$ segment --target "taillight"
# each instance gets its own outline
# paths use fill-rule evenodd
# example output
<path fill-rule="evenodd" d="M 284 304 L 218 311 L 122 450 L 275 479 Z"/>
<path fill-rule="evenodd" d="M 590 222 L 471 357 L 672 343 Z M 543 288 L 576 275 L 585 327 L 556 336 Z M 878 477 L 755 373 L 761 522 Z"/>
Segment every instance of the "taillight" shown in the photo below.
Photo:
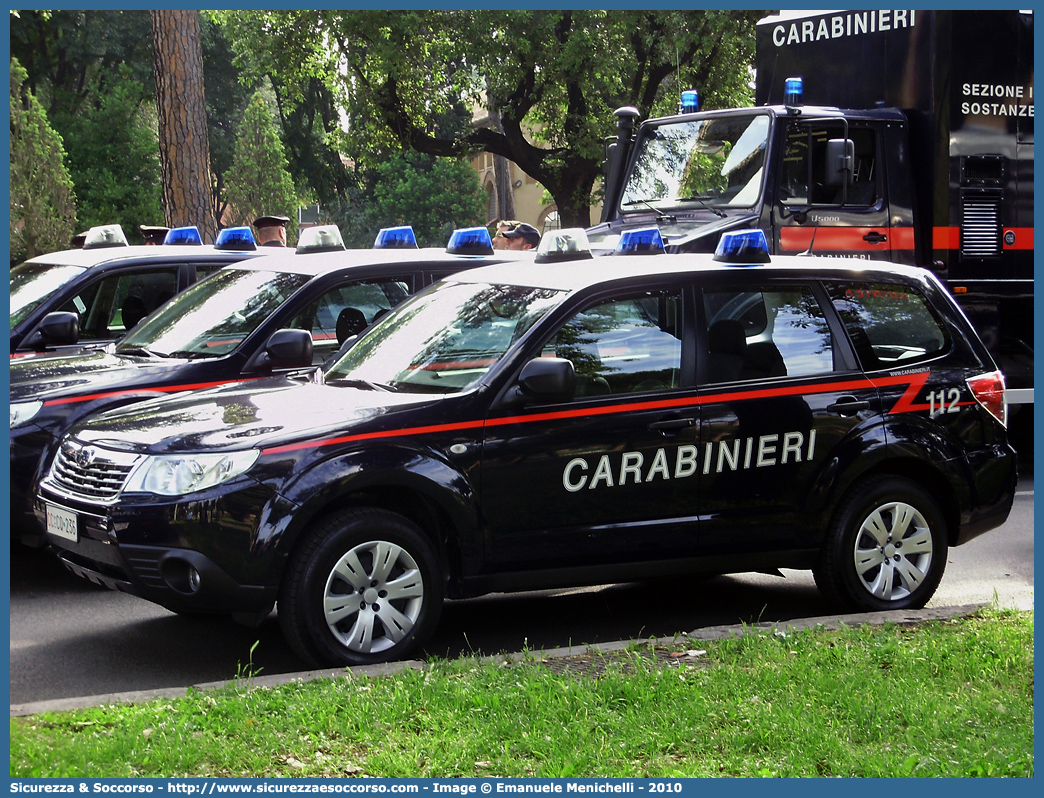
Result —
<path fill-rule="evenodd" d="M 1007 405 L 1005 382 L 1003 374 L 1000 370 L 968 378 L 966 382 L 976 400 L 1006 427 Z"/>

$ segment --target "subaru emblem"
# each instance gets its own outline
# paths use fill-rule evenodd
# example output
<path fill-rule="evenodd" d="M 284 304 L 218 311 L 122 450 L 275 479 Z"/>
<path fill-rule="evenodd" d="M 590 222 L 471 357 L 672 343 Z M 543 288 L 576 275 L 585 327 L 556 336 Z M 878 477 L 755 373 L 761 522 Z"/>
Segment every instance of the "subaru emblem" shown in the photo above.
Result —
<path fill-rule="evenodd" d="M 85 469 L 91 465 L 96 456 L 96 451 L 92 448 L 88 447 L 84 447 L 75 453 L 75 463 L 81 468 Z"/>

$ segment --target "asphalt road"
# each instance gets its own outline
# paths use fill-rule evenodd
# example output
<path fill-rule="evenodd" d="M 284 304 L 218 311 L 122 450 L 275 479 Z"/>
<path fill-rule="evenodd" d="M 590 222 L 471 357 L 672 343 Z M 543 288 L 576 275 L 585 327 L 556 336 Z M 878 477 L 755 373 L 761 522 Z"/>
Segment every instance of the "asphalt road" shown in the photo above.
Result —
<path fill-rule="evenodd" d="M 17 545 L 11 547 L 10 676 L 12 704 L 196 684 L 233 678 L 250 670 L 265 676 L 308 669 L 283 643 L 274 613 L 257 629 L 247 629 L 224 619 L 196 620 L 182 618 L 139 599 L 98 588 L 69 575 L 51 555 Z M 702 579 L 676 579 L 659 584 L 622 584 L 575 590 L 489 596 L 448 603 L 428 652 L 441 656 L 563 647 L 569 645 L 667 636 L 708 626 L 822 616 L 830 613 L 807 572 L 785 571 L 784 577 L 752 574 Z M 950 552 L 946 574 L 930 607 L 997 602 L 1006 607 L 1033 607 L 1033 479 L 1023 478 L 1007 525 Z"/>

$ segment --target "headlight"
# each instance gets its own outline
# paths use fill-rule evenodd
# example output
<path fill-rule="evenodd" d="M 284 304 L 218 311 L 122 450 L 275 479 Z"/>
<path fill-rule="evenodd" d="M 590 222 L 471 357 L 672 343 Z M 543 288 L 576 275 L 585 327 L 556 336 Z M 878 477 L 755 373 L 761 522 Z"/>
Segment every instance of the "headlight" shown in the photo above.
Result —
<path fill-rule="evenodd" d="M 160 495 L 177 496 L 208 488 L 233 478 L 245 472 L 252 466 L 259 456 L 259 450 L 248 450 L 227 453 L 153 456 L 145 458 L 132 472 L 124 488 L 124 492 L 146 492 Z"/>
<path fill-rule="evenodd" d="M 10 405 L 10 427 L 13 428 L 27 422 L 35 416 L 43 406 L 43 402 L 38 401 L 31 402 L 15 403 Z"/>

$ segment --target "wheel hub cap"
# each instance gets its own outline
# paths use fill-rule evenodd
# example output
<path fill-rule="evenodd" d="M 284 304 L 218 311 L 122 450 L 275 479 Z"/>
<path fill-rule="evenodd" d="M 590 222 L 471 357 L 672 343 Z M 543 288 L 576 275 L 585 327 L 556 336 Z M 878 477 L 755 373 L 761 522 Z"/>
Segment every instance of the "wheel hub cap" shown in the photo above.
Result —
<path fill-rule="evenodd" d="M 323 610 L 327 626 L 339 644 L 357 653 L 370 654 L 388 650 L 407 637 L 417 623 L 424 605 L 424 582 L 417 563 L 408 551 L 391 542 L 377 540 L 358 545 L 346 552 L 334 566 L 327 578 L 323 598 Z"/>
<path fill-rule="evenodd" d="M 863 588 L 878 599 L 890 602 L 902 600 L 915 591 L 927 577 L 932 567 L 933 553 L 932 537 L 927 520 L 917 508 L 904 502 L 893 502 L 881 505 L 866 517 L 857 533 L 853 550 L 855 572 Z"/>

